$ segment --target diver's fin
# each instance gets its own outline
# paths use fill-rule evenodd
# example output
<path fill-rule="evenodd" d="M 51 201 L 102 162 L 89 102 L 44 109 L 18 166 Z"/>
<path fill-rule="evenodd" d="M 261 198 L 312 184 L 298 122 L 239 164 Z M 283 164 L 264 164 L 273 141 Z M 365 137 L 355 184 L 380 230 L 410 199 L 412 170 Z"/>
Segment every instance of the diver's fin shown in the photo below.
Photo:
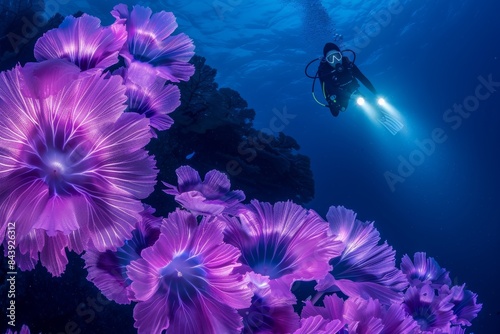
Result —
<path fill-rule="evenodd" d="M 382 115 L 380 116 L 378 120 L 392 135 L 396 135 L 404 126 L 401 122 L 386 112 L 382 110 L 380 110 Z"/>

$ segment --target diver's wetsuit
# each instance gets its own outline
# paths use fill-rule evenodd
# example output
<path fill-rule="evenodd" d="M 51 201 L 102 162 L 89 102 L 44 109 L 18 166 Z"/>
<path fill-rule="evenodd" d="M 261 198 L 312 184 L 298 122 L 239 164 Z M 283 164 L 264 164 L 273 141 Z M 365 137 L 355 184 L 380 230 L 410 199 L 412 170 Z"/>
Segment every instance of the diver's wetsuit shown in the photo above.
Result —
<path fill-rule="evenodd" d="M 369 80 L 363 75 L 357 66 L 346 57 L 342 57 L 342 64 L 337 64 L 334 69 L 329 63 L 324 60 L 321 61 L 318 70 L 318 75 L 325 98 L 328 102 L 328 106 L 333 116 L 338 116 L 339 112 L 346 110 L 351 96 L 360 86 L 357 79 L 373 93 L 376 95 L 376 90 Z"/>

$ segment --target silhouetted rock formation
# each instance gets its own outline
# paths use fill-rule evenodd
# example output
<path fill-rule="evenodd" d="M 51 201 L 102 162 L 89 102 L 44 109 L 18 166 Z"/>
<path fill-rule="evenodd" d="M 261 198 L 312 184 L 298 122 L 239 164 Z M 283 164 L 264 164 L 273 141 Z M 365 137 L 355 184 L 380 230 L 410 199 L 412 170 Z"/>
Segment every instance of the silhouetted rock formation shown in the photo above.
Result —
<path fill-rule="evenodd" d="M 58 27 L 65 17 L 52 11 L 59 9 L 55 6 L 45 8 L 44 0 L 31 1 L 33 0 L 3 0 L 0 4 L 0 71 L 11 69 L 18 63 L 24 64 L 30 61 L 35 61 L 33 53 L 34 45 L 38 39 L 48 30 Z"/>

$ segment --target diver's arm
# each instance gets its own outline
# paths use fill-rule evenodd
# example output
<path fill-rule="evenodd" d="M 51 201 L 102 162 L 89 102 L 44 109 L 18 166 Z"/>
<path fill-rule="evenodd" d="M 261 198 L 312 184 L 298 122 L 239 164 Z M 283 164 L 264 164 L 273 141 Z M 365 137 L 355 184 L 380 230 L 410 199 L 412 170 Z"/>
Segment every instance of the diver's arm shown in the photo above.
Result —
<path fill-rule="evenodd" d="M 374 87 L 372 83 L 368 80 L 364 74 L 362 74 L 358 67 L 354 64 L 353 65 L 353 75 L 359 80 L 360 80 L 363 85 L 367 88 L 375 95 L 377 95 L 376 89 Z"/>

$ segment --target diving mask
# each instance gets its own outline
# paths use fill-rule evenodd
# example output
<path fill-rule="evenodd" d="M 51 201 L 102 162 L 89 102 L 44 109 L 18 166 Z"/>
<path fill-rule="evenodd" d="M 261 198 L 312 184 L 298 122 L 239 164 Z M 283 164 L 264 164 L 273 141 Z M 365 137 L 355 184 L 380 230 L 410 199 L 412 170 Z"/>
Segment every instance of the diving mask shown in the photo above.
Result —
<path fill-rule="evenodd" d="M 334 50 L 332 50 L 328 52 L 325 58 L 328 63 L 333 66 L 336 64 L 341 62 L 342 58 L 342 54 L 340 51 Z"/>

